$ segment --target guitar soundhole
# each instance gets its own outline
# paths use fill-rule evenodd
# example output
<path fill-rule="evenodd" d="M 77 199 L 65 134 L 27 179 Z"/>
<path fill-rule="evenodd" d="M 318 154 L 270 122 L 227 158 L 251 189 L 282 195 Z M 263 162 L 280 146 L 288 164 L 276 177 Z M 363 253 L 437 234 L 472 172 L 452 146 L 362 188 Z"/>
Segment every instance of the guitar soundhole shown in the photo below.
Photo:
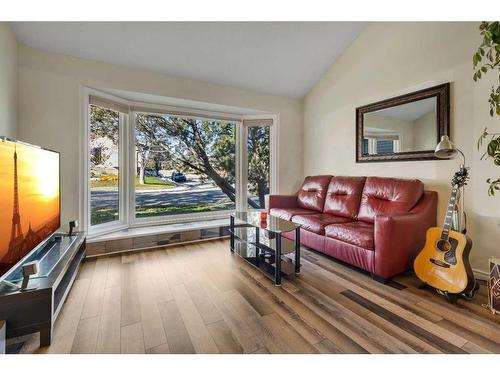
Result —
<path fill-rule="evenodd" d="M 443 252 L 447 252 L 451 249 L 451 245 L 449 241 L 443 240 L 439 240 L 436 244 L 436 246 L 439 250 Z"/>
<path fill-rule="evenodd" d="M 455 251 L 457 247 L 458 243 L 456 239 L 450 238 L 448 240 L 444 240 L 440 239 L 440 240 L 436 242 L 436 248 L 442 252 L 444 252 L 444 260 L 449 264 L 453 265 L 457 264 L 457 261 Z"/>

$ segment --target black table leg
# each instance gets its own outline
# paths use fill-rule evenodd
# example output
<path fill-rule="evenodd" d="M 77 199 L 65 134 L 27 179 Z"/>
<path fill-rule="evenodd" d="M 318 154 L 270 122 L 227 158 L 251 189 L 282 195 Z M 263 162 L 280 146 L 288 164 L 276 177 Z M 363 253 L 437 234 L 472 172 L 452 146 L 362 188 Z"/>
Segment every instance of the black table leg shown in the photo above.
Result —
<path fill-rule="evenodd" d="M 259 252 L 260 246 L 260 231 L 258 227 L 255 227 L 255 263 L 258 267 L 259 263 L 259 262 L 260 250 Z"/>
<path fill-rule="evenodd" d="M 234 248 L 235 236 L 234 232 L 235 228 L 234 223 L 234 217 L 232 216 L 230 216 L 230 248 L 231 252 L 234 252 Z"/>
<path fill-rule="evenodd" d="M 275 285 L 280 287 L 281 283 L 281 234 L 277 232 L 276 237 L 276 244 L 275 265 Z"/>
<path fill-rule="evenodd" d="M 4 321 L 0 321 L 0 355 L 3 354 L 5 354 L 6 346 L 6 322 Z"/>
<path fill-rule="evenodd" d="M 50 345 L 51 344 L 51 340 L 52 332 L 51 328 L 45 328 L 40 331 L 40 347 L 45 347 Z"/>
<path fill-rule="evenodd" d="M 298 274 L 300 273 L 300 227 L 297 227 L 295 231 L 295 273 Z"/>

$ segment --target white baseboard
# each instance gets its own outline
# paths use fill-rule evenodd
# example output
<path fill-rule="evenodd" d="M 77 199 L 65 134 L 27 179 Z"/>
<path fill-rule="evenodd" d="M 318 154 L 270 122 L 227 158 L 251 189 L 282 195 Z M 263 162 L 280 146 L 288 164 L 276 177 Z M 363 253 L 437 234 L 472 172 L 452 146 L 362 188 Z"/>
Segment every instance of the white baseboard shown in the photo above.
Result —
<path fill-rule="evenodd" d="M 476 279 L 483 280 L 488 280 L 489 278 L 489 273 L 481 270 L 475 269 L 473 269 L 474 277 L 475 275 Z"/>

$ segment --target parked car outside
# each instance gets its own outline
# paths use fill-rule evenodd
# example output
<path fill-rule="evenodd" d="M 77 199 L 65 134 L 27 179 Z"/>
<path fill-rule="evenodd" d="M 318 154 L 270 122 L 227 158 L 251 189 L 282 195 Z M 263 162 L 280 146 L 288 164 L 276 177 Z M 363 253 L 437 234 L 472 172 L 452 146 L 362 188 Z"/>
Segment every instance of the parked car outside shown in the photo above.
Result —
<path fill-rule="evenodd" d="M 171 175 L 171 177 L 172 181 L 180 183 L 182 182 L 186 182 L 187 180 L 186 176 L 181 172 L 177 171 L 173 171 Z"/>
<path fill-rule="evenodd" d="M 144 171 L 144 174 L 149 177 L 159 177 L 159 175 L 156 171 L 156 170 L 150 168 L 146 168 Z"/>

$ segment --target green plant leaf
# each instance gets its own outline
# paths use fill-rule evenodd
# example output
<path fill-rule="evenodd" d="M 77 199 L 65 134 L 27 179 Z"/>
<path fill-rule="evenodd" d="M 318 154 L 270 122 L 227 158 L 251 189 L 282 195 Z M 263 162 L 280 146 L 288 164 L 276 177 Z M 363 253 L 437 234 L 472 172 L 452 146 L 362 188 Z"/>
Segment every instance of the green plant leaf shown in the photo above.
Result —
<path fill-rule="evenodd" d="M 494 157 L 495 156 L 495 152 L 498 146 L 498 142 L 494 139 L 490 141 L 487 147 L 487 152 L 490 157 Z"/>
<path fill-rule="evenodd" d="M 487 127 L 485 127 L 483 131 L 483 132 L 478 139 L 477 146 L 478 150 L 482 145 L 483 139 L 484 139 L 489 135 L 487 129 Z"/>
<path fill-rule="evenodd" d="M 479 24 L 479 31 L 483 40 L 472 57 L 473 69 L 473 79 L 475 83 L 490 71 L 493 71 L 498 74 L 498 84 L 492 86 L 488 99 L 490 116 L 493 117 L 496 115 L 500 116 L 500 21 L 494 21 L 490 22 L 484 21 Z M 484 152 L 481 156 L 481 160 L 492 158 L 493 164 L 500 167 L 500 133 L 489 133 L 485 127 L 477 142 L 477 147 L 479 151 L 483 146 L 483 140 L 491 136 Z M 489 177 L 486 181 L 488 185 L 488 194 L 493 197 L 496 191 L 500 191 L 500 178 L 494 179 Z"/>

